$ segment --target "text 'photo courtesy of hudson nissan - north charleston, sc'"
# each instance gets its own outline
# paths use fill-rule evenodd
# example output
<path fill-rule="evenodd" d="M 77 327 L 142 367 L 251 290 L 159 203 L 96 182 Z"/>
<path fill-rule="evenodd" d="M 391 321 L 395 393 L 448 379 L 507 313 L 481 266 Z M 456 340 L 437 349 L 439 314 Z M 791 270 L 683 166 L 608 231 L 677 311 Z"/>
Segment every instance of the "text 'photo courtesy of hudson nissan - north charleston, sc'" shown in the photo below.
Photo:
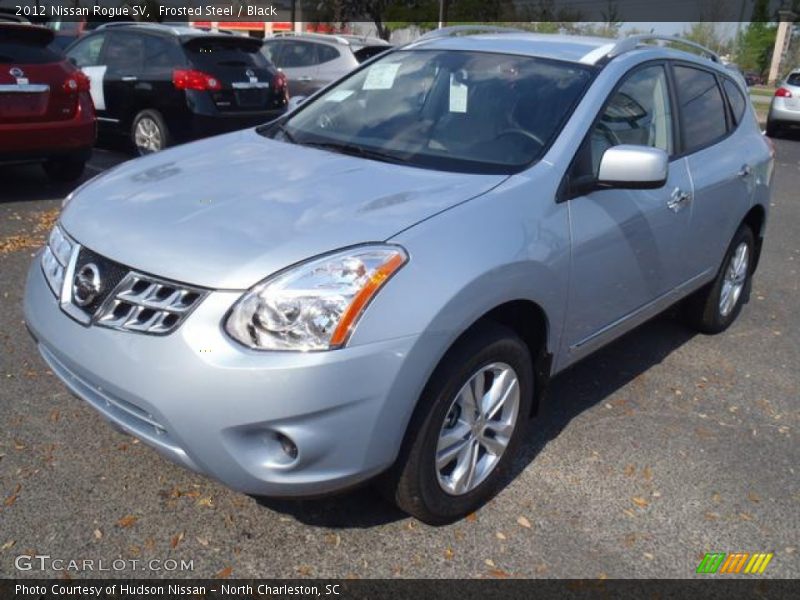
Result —
<path fill-rule="evenodd" d="M 48 48 L 53 39 L 54 33 L 47 29 L 26 24 L 0 23 L 0 163 L 40 162 L 47 175 L 55 181 L 74 181 L 82 175 L 96 139 L 96 124 L 95 113 L 89 91 L 90 83 L 87 77 L 64 58 Z"/>
<path fill-rule="evenodd" d="M 705 334 L 724 332 L 746 304 L 762 246 L 773 165 L 772 150 L 759 128 L 742 83 L 704 47 L 661 45 L 653 35 L 613 41 L 512 32 L 473 33 L 444 29 L 382 54 L 272 123 L 143 157 L 102 174 L 67 197 L 60 220 L 30 268 L 25 295 L 25 319 L 44 359 L 69 388 L 116 424 L 174 461 L 251 495 L 295 497 L 319 495 L 373 480 L 404 510 L 429 523 L 446 523 L 474 511 L 501 487 L 550 377 L 680 300 L 687 320 Z"/>
<path fill-rule="evenodd" d="M 178 143 L 258 125 L 279 117 L 286 111 L 288 96 L 286 78 L 261 54 L 261 40 L 204 31 L 195 28 L 144 23 L 109 23 L 80 38 L 65 50 L 66 56 L 90 78 L 92 98 L 97 110 L 100 132 L 128 137 L 139 154 L 151 153 Z"/>

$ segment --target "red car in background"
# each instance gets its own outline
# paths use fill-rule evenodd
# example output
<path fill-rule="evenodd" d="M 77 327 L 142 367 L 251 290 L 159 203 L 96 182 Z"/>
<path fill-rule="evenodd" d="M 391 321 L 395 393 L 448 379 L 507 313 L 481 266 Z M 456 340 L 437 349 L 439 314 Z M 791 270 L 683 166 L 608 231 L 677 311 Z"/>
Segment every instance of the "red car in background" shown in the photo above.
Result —
<path fill-rule="evenodd" d="M 52 180 L 67 181 L 77 180 L 82 174 L 96 139 L 96 116 L 90 93 L 90 81 L 83 73 L 63 57 L 47 48 L 53 40 L 53 32 L 45 28 L 29 25 L 0 23 L 0 163 L 41 162 L 46 173 Z"/>

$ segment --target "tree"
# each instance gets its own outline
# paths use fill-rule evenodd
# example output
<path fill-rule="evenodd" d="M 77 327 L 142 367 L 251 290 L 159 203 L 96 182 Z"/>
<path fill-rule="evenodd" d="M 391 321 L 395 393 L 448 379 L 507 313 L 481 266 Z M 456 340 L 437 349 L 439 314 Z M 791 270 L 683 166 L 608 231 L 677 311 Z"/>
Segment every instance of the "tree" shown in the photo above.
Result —
<path fill-rule="evenodd" d="M 719 54 L 725 53 L 728 49 L 729 43 L 720 32 L 718 26 L 718 22 L 697 22 L 691 24 L 688 30 L 684 30 L 681 37 L 699 44 L 708 48 Z"/>
<path fill-rule="evenodd" d="M 763 75 L 769 66 L 777 32 L 776 26 L 770 22 L 769 7 L 769 0 L 756 0 L 750 23 L 737 40 L 736 62 L 743 71 L 755 71 Z"/>

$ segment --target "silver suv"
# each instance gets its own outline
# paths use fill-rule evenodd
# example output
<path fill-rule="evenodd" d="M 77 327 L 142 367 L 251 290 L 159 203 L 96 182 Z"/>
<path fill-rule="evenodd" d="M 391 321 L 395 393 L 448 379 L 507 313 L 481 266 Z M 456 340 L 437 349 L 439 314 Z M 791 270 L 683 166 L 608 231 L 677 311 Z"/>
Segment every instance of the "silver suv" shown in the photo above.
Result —
<path fill-rule="evenodd" d="M 289 82 L 289 90 L 293 96 L 308 96 L 358 67 L 363 62 L 391 48 L 387 42 L 377 38 L 347 35 L 303 34 L 291 34 L 283 33 L 265 40 L 261 50 L 269 61 L 285 73 Z"/>
<path fill-rule="evenodd" d="M 771 137 L 776 137 L 786 128 L 800 126 L 800 69 L 794 69 L 778 87 L 771 102 L 766 125 L 766 133 Z"/>
<path fill-rule="evenodd" d="M 446 29 L 383 55 L 273 123 L 136 159 L 97 177 L 68 197 L 59 222 L 29 271 L 25 300 L 26 321 L 46 362 L 68 387 L 111 421 L 169 458 L 248 494 L 276 496 L 319 495 L 374 479 L 401 508 L 430 524 L 452 521 L 476 509 L 500 488 L 551 377 L 680 300 L 694 327 L 711 335 L 729 328 L 747 300 L 763 241 L 774 158 L 742 87 L 707 50 L 702 56 L 653 43 L 652 37 L 605 40 L 500 32 L 465 35 Z"/>

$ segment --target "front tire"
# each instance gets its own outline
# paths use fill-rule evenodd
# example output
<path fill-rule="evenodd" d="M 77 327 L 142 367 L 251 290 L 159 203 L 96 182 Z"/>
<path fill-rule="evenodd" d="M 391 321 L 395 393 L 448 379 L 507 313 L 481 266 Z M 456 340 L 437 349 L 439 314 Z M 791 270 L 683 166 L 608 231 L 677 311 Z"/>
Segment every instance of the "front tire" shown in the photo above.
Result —
<path fill-rule="evenodd" d="M 137 114 L 133 121 L 131 129 L 131 139 L 137 153 L 142 156 L 163 150 L 169 146 L 171 142 L 171 138 L 169 130 L 162 116 L 158 111 L 152 110 L 143 110 Z"/>
<path fill-rule="evenodd" d="M 716 334 L 725 330 L 736 320 L 750 292 L 753 260 L 755 255 L 755 238 L 751 229 L 746 225 L 742 225 L 737 231 L 727 251 L 720 270 L 713 282 L 696 293 L 687 302 L 686 309 L 690 324 L 700 332 L 708 334 Z"/>
<path fill-rule="evenodd" d="M 507 475 L 531 410 L 534 380 L 531 356 L 527 346 L 512 330 L 494 323 L 485 323 L 470 331 L 449 351 L 428 382 L 408 429 L 407 437 L 395 467 L 384 477 L 384 491 L 404 511 L 424 522 L 434 525 L 452 522 L 476 510 L 497 492 Z"/>

